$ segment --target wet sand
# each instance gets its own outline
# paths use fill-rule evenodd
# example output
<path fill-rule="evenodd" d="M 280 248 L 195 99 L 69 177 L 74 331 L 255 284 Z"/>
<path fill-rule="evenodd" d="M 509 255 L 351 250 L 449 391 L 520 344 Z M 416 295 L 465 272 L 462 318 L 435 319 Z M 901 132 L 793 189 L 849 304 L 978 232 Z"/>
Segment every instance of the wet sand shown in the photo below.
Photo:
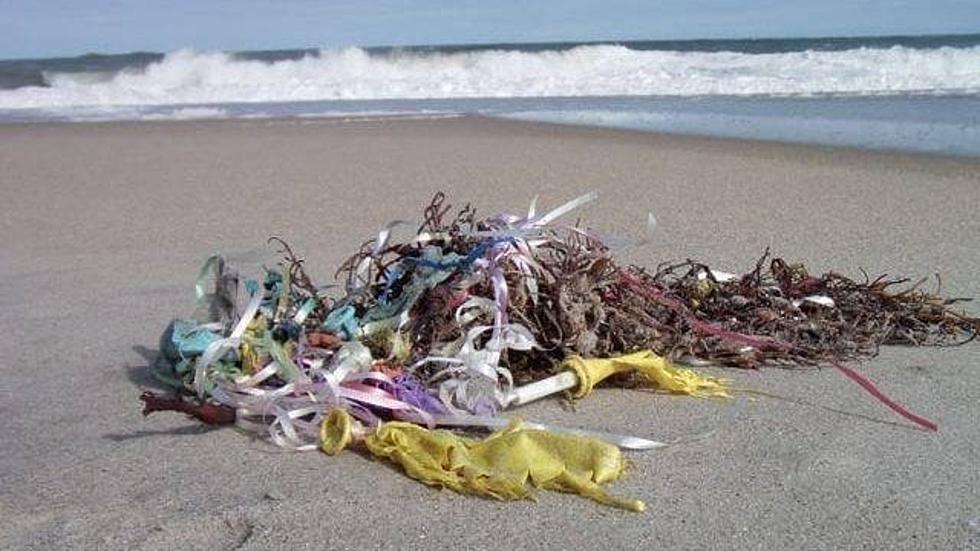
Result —
<path fill-rule="evenodd" d="M 570 410 L 554 399 L 523 408 L 519 414 L 538 421 L 666 439 L 718 429 L 707 437 L 660 451 L 630 454 L 632 469 L 611 490 L 647 501 L 648 511 L 639 515 L 606 508 L 580 498 L 543 492 L 538 502 L 500 503 L 433 490 L 358 454 L 284 453 L 232 430 L 208 430 L 176 414 L 141 418 L 138 391 L 153 384 L 145 368 L 169 319 L 192 313 L 195 273 L 206 256 L 219 251 L 247 270 L 276 260 L 265 239 L 279 235 L 308 257 L 308 271 L 325 284 L 340 261 L 390 219 L 415 219 L 434 191 L 445 190 L 456 205 L 471 201 L 481 212 L 522 211 L 537 193 L 543 208 L 595 189 L 601 198 L 580 213 L 598 232 L 637 240 L 651 210 L 659 224 L 647 243 L 620 251 L 620 260 L 653 266 L 663 261 L 696 258 L 729 272 L 749 270 L 766 247 L 790 261 L 805 261 L 812 271 L 927 276 L 941 272 L 944 294 L 980 297 L 980 161 L 461 118 L 446 120 L 322 120 L 0 125 L 0 229 L 0 345 L 4 358 L 0 383 L 0 548 L 18 548 L 576 548 L 938 548 L 959 549 L 980 546 L 980 343 L 948 349 L 889 348 L 857 368 L 906 407 L 941 424 L 939 434 L 915 430 L 832 369 L 718 371 L 738 384 L 776 395 L 743 404 L 661 396 L 606 388 Z"/>

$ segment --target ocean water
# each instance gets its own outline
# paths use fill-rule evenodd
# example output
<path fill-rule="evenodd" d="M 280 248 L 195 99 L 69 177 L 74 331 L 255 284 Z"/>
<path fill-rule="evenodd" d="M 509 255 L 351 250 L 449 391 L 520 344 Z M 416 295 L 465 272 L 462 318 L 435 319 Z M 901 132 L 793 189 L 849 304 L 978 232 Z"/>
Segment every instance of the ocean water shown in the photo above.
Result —
<path fill-rule="evenodd" d="M 592 43 L 466 45 L 227 53 L 184 50 L 163 54 L 88 55 L 74 58 L 0 61 L 0 121 L 65 121 L 293 117 L 447 117 L 470 113 L 517 119 L 683 133 L 974 156 L 980 156 L 980 35 L 943 36 Z"/>

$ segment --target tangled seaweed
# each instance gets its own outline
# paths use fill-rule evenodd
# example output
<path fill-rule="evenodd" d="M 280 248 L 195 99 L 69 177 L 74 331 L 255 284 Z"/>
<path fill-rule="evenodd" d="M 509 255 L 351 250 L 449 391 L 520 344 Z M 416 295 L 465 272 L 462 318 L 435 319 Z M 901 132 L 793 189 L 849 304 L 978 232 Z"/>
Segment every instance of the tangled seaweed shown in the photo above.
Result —
<path fill-rule="evenodd" d="M 540 231 L 537 246 L 522 248 L 520 243 L 509 243 L 521 260 L 503 268 L 507 290 L 506 318 L 518 321 L 534 334 L 540 349 L 510 359 L 512 371 L 532 378 L 569 354 L 606 357 L 648 348 L 677 361 L 696 359 L 721 365 L 755 367 L 764 364 L 790 365 L 873 357 L 881 345 L 944 346 L 962 344 L 976 338 L 980 322 L 953 308 L 967 298 L 946 298 L 920 290 L 924 280 L 900 290 L 910 279 L 867 278 L 861 283 L 832 271 L 816 278 L 801 264 L 790 264 L 765 252 L 752 271 L 740 277 L 714 270 L 694 260 L 661 266 L 653 274 L 638 266 L 619 267 L 601 241 L 582 228 L 567 227 Z M 350 286 L 358 277 L 356 268 L 369 258 L 373 266 L 358 303 L 361 312 L 398 293 L 411 274 L 391 269 L 419 256 L 422 247 L 440 246 L 444 254 L 468 255 L 469 261 L 493 247 L 492 240 L 472 238 L 474 234 L 491 231 L 500 217 L 475 221 L 475 211 L 467 204 L 449 224 L 442 221 L 450 210 L 440 192 L 424 210 L 424 221 L 417 233 L 443 237 L 434 241 L 391 244 L 371 255 L 372 240 L 340 268 Z M 494 299 L 492 282 L 485 278 L 473 282 L 461 268 L 441 285 L 424 293 L 412 311 L 410 328 L 416 360 L 426 356 L 435 343 L 449 342 L 461 336 L 452 316 L 466 296 Z"/>

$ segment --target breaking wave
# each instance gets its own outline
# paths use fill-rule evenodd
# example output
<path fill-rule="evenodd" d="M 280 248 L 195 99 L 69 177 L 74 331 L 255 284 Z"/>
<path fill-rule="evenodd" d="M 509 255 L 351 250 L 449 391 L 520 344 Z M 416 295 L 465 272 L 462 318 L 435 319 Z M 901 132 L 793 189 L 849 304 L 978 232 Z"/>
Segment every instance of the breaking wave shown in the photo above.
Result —
<path fill-rule="evenodd" d="M 642 51 L 614 45 L 588 45 L 561 51 L 528 52 L 495 50 L 450 53 L 430 52 L 392 52 L 373 54 L 357 48 L 326 50 L 297 59 L 273 61 L 247 60 L 225 53 L 204 53 L 187 50 L 176 51 L 140 69 L 128 68 L 113 74 L 71 73 L 46 74 L 47 87 L 36 86 L 0 91 L 0 109 L 36 109 L 84 106 L 197 104 L 392 99 L 658 95 L 664 96 L 749 95 L 806 96 L 812 95 L 955 94 L 980 94 L 980 47 L 919 49 L 897 46 L 885 49 L 863 48 L 839 51 L 808 51 L 759 54 L 717 52 Z"/>

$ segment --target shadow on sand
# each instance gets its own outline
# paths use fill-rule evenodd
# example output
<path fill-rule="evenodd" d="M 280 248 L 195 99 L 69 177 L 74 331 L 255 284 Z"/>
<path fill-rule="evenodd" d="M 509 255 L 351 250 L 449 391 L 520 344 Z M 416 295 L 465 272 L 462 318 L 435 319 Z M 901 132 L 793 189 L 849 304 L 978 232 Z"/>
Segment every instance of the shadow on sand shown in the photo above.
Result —
<path fill-rule="evenodd" d="M 124 365 L 125 375 L 138 390 L 151 390 L 170 394 L 174 393 L 175 388 L 165 383 L 153 374 L 153 369 L 160 369 L 165 367 L 160 365 L 163 360 L 158 350 L 140 345 L 135 345 L 131 348 L 147 363 L 140 365 Z M 208 433 L 225 427 L 205 425 L 189 417 L 193 424 L 174 428 L 157 430 L 139 430 L 128 433 L 115 433 L 103 434 L 102 437 L 113 442 L 123 442 L 135 439 L 157 436 L 193 436 Z M 139 406 L 134 403 L 134 409 Z"/>

